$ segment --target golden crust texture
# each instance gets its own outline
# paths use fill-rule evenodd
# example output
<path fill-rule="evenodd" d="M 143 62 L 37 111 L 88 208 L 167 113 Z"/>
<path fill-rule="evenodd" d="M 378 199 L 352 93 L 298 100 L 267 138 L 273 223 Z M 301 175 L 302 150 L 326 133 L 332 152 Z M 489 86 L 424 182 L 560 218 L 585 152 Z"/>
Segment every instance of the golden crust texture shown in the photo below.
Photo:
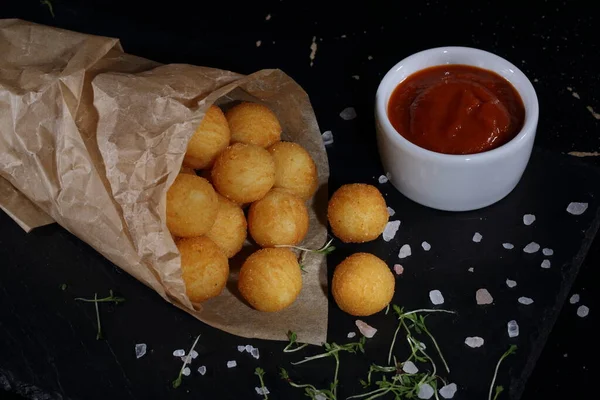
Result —
<path fill-rule="evenodd" d="M 247 222 L 243 211 L 240 206 L 224 197 L 218 194 L 219 204 L 219 209 L 216 220 L 209 232 L 206 235 L 222 249 L 227 257 L 231 258 L 240 251 L 247 236 Z"/>
<path fill-rule="evenodd" d="M 207 111 L 204 117 L 189 142 L 184 158 L 183 165 L 195 169 L 203 169 L 211 166 L 215 159 L 229 144 L 231 136 L 229 126 L 226 118 L 222 111 L 218 106 L 212 105 Z"/>
<path fill-rule="evenodd" d="M 296 143 L 290 142 L 279 142 L 267 148 L 275 162 L 275 187 L 286 189 L 294 193 L 304 200 L 307 200 L 313 196 L 317 188 L 318 184 L 317 167 L 309 153 L 303 147 Z"/>
<path fill-rule="evenodd" d="M 279 141 L 280 140 L 282 128 L 275 114 L 267 107 L 257 103 L 243 102 L 233 107 L 227 111 L 226 116 L 231 132 L 231 142 L 253 144 L 265 148 Z"/>

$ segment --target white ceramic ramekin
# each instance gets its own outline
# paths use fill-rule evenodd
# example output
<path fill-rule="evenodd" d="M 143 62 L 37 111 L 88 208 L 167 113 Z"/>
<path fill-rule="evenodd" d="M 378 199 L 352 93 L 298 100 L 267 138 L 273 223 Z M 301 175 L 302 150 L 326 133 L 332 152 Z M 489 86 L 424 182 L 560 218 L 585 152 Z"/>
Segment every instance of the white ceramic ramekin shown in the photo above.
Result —
<path fill-rule="evenodd" d="M 539 108 L 536 93 L 529 79 L 514 65 L 501 57 L 479 49 L 460 47 L 443 47 L 426 50 L 412 55 L 397 63 L 382 79 L 376 94 L 375 114 L 378 146 L 382 164 L 386 172 L 391 174 L 390 182 L 405 196 L 418 203 L 436 209 L 450 211 L 465 211 L 479 209 L 499 201 L 511 192 L 519 181 L 529 161 L 535 137 L 538 120 Z M 429 67 L 444 64 L 459 64 L 475 66 L 493 71 L 505 78 L 514 86 L 523 101 L 525 109 L 525 119 L 523 128 L 512 140 L 493 150 L 470 155 L 453 155 L 437 153 L 415 145 L 397 132 L 390 122 L 387 112 L 388 102 L 393 91 L 399 83 L 416 71 Z"/>

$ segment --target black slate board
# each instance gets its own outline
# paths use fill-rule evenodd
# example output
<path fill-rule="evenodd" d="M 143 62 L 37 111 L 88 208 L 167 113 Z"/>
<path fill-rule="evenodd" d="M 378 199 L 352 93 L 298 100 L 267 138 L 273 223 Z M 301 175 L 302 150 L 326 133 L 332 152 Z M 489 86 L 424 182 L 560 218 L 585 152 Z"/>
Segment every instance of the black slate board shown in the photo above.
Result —
<path fill-rule="evenodd" d="M 259 382 L 253 372 L 256 365 L 264 368 L 271 399 L 304 398 L 302 390 L 292 388 L 278 377 L 278 367 L 285 367 L 294 379 L 326 388 L 333 375 L 333 359 L 325 359 L 292 368 L 289 363 L 320 350 L 315 345 L 294 354 L 282 354 L 285 343 L 243 339 L 212 329 L 162 300 L 158 295 L 115 267 L 85 244 L 55 224 L 26 234 L 7 216 L 0 212 L 0 339 L 0 387 L 31 397 L 81 399 L 129 398 L 260 398 L 253 389 Z M 446 213 L 424 208 L 404 198 L 389 184 L 376 183 L 381 170 L 373 163 L 360 170 L 360 174 L 339 171 L 330 181 L 331 192 L 344 183 L 361 181 L 378 185 L 401 223 L 396 239 L 388 243 L 381 240 L 361 245 L 341 245 L 328 257 L 330 276 L 335 265 L 354 251 L 373 252 L 391 264 L 401 263 L 406 270 L 397 280 L 395 302 L 408 310 L 430 306 L 428 291 L 438 288 L 445 296 L 444 308 L 457 311 L 458 315 L 432 315 L 427 321 L 452 369 L 449 379 L 460 387 L 455 399 L 478 399 L 486 397 L 496 362 L 510 344 L 518 344 L 518 353 L 505 360 L 496 382 L 505 386 L 511 399 L 519 398 L 599 225 L 600 171 L 577 160 L 536 149 L 522 181 L 506 199 L 485 209 L 466 213 Z M 366 345 L 366 354 L 342 355 L 339 399 L 360 392 L 359 379 L 364 378 L 370 362 L 384 363 L 395 326 L 394 316 L 381 314 L 362 319 L 380 330 Z M 93 297 L 94 292 L 104 295 L 111 289 L 128 300 L 120 306 L 101 306 L 102 324 L 106 340 L 95 341 L 96 326 L 94 305 L 73 301 L 75 297 Z M 356 331 L 353 317 L 343 313 L 330 301 L 329 342 L 348 343 L 347 332 Z M 171 353 L 178 348 L 188 349 L 197 334 L 202 334 L 196 349 L 200 355 L 192 364 L 192 373 L 177 390 L 170 386 L 182 363 Z M 521 249 L 532 240 L 554 250 L 551 269 L 541 269 L 542 253 L 526 254 Z M 475 304 L 475 290 L 486 287 L 495 299 L 493 305 L 479 306 Z M 568 214 L 565 209 L 571 201 L 589 202 L 589 208 L 581 217 Z M 480 349 L 470 349 L 463 344 L 466 336 L 482 336 L 486 342 Z M 260 360 L 238 352 L 236 346 L 250 344 L 260 349 Z M 520 327 L 520 337 L 508 339 L 506 322 L 516 318 Z M 398 260 L 398 249 L 407 242 L 414 253 L 408 259 Z M 135 359 L 135 343 L 146 343 L 149 351 L 142 359 Z M 538 217 L 533 225 L 525 227 L 521 217 L 528 212 Z M 519 296 L 532 297 L 535 303 L 527 307 L 516 302 Z M 518 286 L 510 290 L 505 283 L 506 278 L 517 280 Z M 408 354 L 400 344 L 396 353 L 400 361 Z M 480 244 L 471 241 L 475 231 L 484 235 Z M 201 377 L 195 369 L 204 364 L 209 372 Z M 420 245 L 424 239 L 433 246 L 425 253 Z M 227 360 L 237 360 L 237 367 L 229 370 L 226 365 Z M 504 241 L 515 244 L 513 251 L 502 248 Z"/>

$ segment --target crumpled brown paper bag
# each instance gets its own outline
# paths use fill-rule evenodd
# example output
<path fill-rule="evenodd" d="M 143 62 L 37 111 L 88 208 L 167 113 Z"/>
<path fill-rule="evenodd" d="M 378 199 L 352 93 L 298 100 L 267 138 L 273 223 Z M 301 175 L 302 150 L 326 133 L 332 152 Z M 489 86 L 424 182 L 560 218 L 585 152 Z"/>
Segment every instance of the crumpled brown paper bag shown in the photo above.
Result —
<path fill-rule="evenodd" d="M 323 256 L 310 254 L 305 261 L 302 293 L 291 307 L 278 313 L 261 313 L 250 308 L 235 293 L 236 267 L 233 261 L 230 281 L 222 295 L 195 307 L 188 300 L 181 274 L 179 253 L 166 226 L 166 192 L 179 172 L 188 141 L 210 105 L 214 103 L 224 107 L 237 100 L 258 101 L 272 108 L 280 120 L 284 131 L 283 139 L 298 142 L 308 150 L 318 166 L 321 189 L 309 205 L 311 227 L 304 246 L 318 249 L 327 239 L 325 211 L 327 199 L 328 162 L 315 116 L 307 95 L 298 84 L 280 70 L 263 70 L 247 76 L 217 69 L 181 64 L 164 65 L 125 53 L 117 39 L 81 34 L 13 19 L 0 22 L 0 206 L 26 230 L 55 221 L 94 248 L 112 262 L 154 290 L 165 299 L 210 325 L 243 337 L 286 340 L 286 332 L 293 329 L 304 342 L 319 344 L 327 339 L 327 287 L 326 262 Z"/>

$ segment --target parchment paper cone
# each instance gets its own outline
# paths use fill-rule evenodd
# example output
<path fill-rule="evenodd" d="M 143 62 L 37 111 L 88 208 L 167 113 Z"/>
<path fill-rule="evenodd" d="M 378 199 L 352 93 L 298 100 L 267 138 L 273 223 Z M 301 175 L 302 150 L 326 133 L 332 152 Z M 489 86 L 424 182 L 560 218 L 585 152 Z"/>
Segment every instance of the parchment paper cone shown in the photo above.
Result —
<path fill-rule="evenodd" d="M 26 230 L 55 221 L 95 249 L 115 264 L 157 292 L 166 300 L 212 326 L 243 337 L 284 340 L 289 329 L 296 331 L 302 341 L 320 345 L 327 338 L 327 293 L 326 262 L 323 256 L 308 255 L 302 293 L 291 307 L 279 313 L 260 313 L 250 308 L 227 289 L 222 295 L 194 308 L 187 297 L 181 275 L 179 254 L 165 223 L 166 192 L 179 171 L 188 141 L 210 105 L 214 103 L 224 106 L 237 100 L 260 101 L 275 110 L 284 130 L 283 139 L 298 142 L 310 152 L 318 166 L 321 189 L 310 205 L 310 231 L 303 245 L 317 248 L 325 242 L 327 233 L 324 215 L 327 199 L 328 161 L 314 113 L 307 95 L 292 79 L 280 70 L 263 70 L 247 76 L 211 68 L 178 64 L 164 65 L 125 53 L 117 39 L 77 33 L 17 20 L 0 20 L 0 176 L 0 206 Z M 232 280 L 238 278 L 233 264 Z"/>

